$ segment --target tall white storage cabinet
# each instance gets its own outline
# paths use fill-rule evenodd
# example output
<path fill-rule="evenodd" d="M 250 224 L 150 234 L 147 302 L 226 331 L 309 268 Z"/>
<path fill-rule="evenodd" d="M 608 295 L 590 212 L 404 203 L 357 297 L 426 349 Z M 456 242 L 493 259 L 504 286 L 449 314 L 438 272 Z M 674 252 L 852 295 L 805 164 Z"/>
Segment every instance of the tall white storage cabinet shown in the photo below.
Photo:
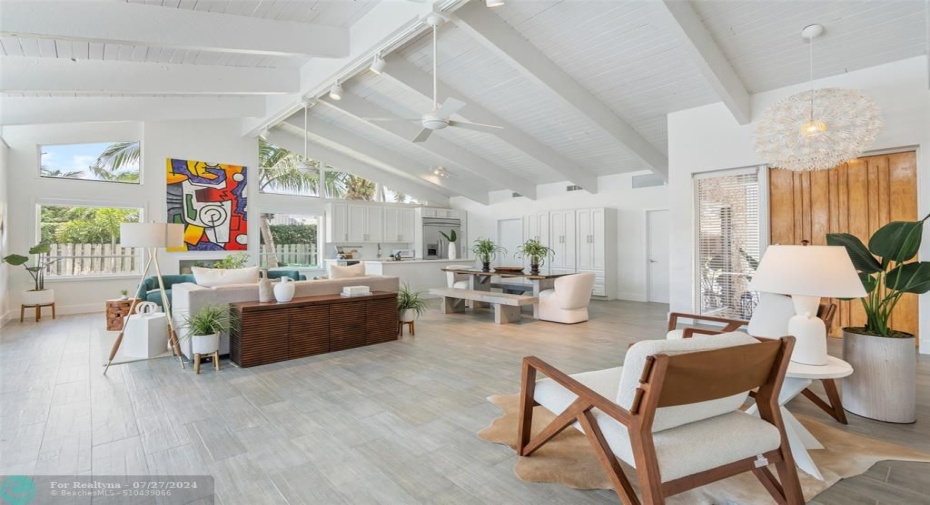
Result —
<path fill-rule="evenodd" d="M 566 273 L 574 273 L 576 269 L 576 231 L 575 210 L 550 211 L 550 246 L 554 251 L 554 257 L 549 260 L 551 274 Z"/>
<path fill-rule="evenodd" d="M 617 209 L 605 208 L 581 209 L 575 211 L 576 221 L 576 241 L 577 245 L 576 268 L 578 272 L 595 272 L 595 282 L 593 294 L 597 296 L 602 296 L 612 299 L 616 298 L 618 290 L 617 283 Z"/>
<path fill-rule="evenodd" d="M 538 241 L 545 246 L 552 247 L 550 239 L 549 230 L 550 221 L 548 212 L 538 212 L 523 217 L 523 242 L 533 239 Z M 547 258 L 545 262 L 541 268 L 541 272 L 548 273 L 550 268 L 550 258 Z M 530 267 L 530 260 L 527 258 L 523 258 L 523 263 L 525 271 L 529 271 Z M 508 251 L 509 254 L 516 254 L 518 251 Z"/>
<path fill-rule="evenodd" d="M 524 240 L 535 238 L 554 250 L 555 256 L 542 267 L 543 273 L 564 274 L 580 272 L 593 272 L 596 277 L 592 295 L 613 299 L 618 296 L 617 231 L 617 210 L 610 208 L 591 208 L 540 212 L 524 216 Z M 529 265 L 527 260 L 525 267 L 528 271 Z"/>

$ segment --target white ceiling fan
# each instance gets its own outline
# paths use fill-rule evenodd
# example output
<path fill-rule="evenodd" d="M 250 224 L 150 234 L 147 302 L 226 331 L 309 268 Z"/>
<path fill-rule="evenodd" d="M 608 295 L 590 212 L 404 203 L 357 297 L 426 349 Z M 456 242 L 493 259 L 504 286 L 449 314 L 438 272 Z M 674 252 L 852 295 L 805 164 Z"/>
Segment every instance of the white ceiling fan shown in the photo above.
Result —
<path fill-rule="evenodd" d="M 434 12 L 426 16 L 426 21 L 432 28 L 433 60 L 433 107 L 431 111 L 424 114 L 419 118 L 363 118 L 369 121 L 415 121 L 420 123 L 423 128 L 414 138 L 412 142 L 422 142 L 428 139 L 433 130 L 438 130 L 448 127 L 457 127 L 476 131 L 491 132 L 504 127 L 477 123 L 452 120 L 451 116 L 467 104 L 454 98 L 448 98 L 439 106 L 437 89 L 438 85 L 437 64 L 438 53 L 437 48 L 437 29 L 445 20 L 442 15 Z"/>

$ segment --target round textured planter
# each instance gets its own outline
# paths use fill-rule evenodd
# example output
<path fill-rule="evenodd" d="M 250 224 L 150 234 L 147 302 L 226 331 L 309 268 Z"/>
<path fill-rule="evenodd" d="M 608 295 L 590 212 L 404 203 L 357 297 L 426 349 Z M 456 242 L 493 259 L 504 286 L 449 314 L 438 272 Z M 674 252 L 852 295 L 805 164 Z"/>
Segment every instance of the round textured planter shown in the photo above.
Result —
<path fill-rule="evenodd" d="M 192 354 L 211 354 L 217 351 L 219 346 L 219 334 L 212 334 L 208 335 L 191 335 L 191 344 Z"/>
<path fill-rule="evenodd" d="M 413 322 L 416 318 L 416 311 L 412 309 L 407 309 L 399 311 L 399 320 L 402 322 Z"/>
<path fill-rule="evenodd" d="M 37 291 L 35 290 L 24 291 L 22 294 L 22 305 L 48 305 L 54 303 L 54 289 L 46 289 Z"/>
<path fill-rule="evenodd" d="M 914 337 L 906 338 L 889 338 L 866 335 L 850 332 L 844 329 L 843 347 L 845 360 L 853 367 L 853 374 L 843 379 L 842 399 L 845 410 L 856 415 L 884 422 L 901 423 L 912 423 L 916 421 L 916 350 Z"/>

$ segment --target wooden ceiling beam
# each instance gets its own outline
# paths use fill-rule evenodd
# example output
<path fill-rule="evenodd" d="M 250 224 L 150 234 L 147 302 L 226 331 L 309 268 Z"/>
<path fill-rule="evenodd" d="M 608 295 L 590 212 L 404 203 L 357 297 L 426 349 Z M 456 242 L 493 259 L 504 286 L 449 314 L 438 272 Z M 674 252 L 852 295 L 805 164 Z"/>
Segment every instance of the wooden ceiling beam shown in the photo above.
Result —
<path fill-rule="evenodd" d="M 392 189 L 435 204 L 448 205 L 448 196 L 417 182 L 413 181 L 390 172 L 381 167 L 356 159 L 349 155 L 318 144 L 313 145 L 314 154 L 313 158 L 340 171 L 342 171 L 384 184 Z M 284 126 L 273 128 L 268 135 L 268 142 L 294 152 L 303 152 L 303 139 L 299 131 L 295 131 L 289 124 Z"/>
<path fill-rule="evenodd" d="M 668 178 L 668 160 L 666 155 L 654 146 L 630 125 L 594 96 L 496 14 L 477 2 L 471 2 L 456 11 L 450 18 L 454 24 L 534 82 L 548 89 L 578 113 L 592 122 L 623 145 L 655 172 L 664 178 Z"/>
<path fill-rule="evenodd" d="M 503 126 L 502 130 L 495 132 L 495 136 L 563 176 L 569 181 L 580 186 L 591 193 L 597 193 L 597 175 L 573 162 L 551 148 L 528 135 L 507 121 L 466 97 L 445 83 L 438 81 L 438 92 L 441 102 L 444 98 L 452 97 L 467 103 L 457 114 L 473 122 Z M 385 58 L 386 65 L 384 74 L 399 83 L 428 99 L 432 100 L 432 76 L 395 53 Z"/>
<path fill-rule="evenodd" d="M 460 166 L 474 175 L 490 182 L 497 188 L 515 191 L 530 199 L 536 199 L 536 185 L 511 173 L 506 170 L 460 146 L 433 134 L 426 142 L 413 143 L 411 144 Z M 320 100 L 319 102 L 353 118 L 369 127 L 378 128 L 393 135 L 406 142 L 410 142 L 422 129 L 420 125 L 413 122 L 367 122 L 364 117 L 390 117 L 394 115 L 377 106 L 351 93 L 345 93 L 340 101 L 333 101 L 329 99 Z"/>
<path fill-rule="evenodd" d="M 671 25 L 684 44 L 685 49 L 701 73 L 740 125 L 748 125 L 751 121 L 751 95 L 723 52 L 688 0 L 664 0 L 659 4 L 664 8 L 660 9 L 669 19 Z"/>
<path fill-rule="evenodd" d="M 5 2 L 0 20 L 0 35 L 65 40 L 71 40 L 253 54 L 282 55 L 301 55 L 332 58 L 349 56 L 349 30 L 345 28 L 200 11 L 122 2 L 105 2 L 81 0 L 62 2 Z"/>
<path fill-rule="evenodd" d="M 353 153 L 360 159 L 376 164 L 381 164 L 398 175 L 414 180 L 420 184 L 427 184 L 435 190 L 448 194 L 460 195 L 486 205 L 489 201 L 488 190 L 476 188 L 467 181 L 458 180 L 454 181 L 433 175 L 429 171 L 431 167 L 401 154 L 366 140 L 359 136 L 325 121 L 312 120 L 309 129 L 309 138 L 315 144 L 331 148 L 338 151 L 343 150 Z M 283 123 L 299 130 L 303 131 L 303 115 L 299 112 Z M 315 153 L 311 152 L 309 156 L 313 157 Z"/>
<path fill-rule="evenodd" d="M 44 58 L 29 58 L 2 56 L 0 60 L 0 89 L 4 92 L 24 92 L 72 93 L 172 95 L 176 94 L 239 95 L 258 95 L 292 93 L 299 89 L 299 72 L 295 69 L 252 68 L 208 65 L 189 65 L 116 61 L 96 61 L 82 60 L 75 62 L 66 59 Z"/>

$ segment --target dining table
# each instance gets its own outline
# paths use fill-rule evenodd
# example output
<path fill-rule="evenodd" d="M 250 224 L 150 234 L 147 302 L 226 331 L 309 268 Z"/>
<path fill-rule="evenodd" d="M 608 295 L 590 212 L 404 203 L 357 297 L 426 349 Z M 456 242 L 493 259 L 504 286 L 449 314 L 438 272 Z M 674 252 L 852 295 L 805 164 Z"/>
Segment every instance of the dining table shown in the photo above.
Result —
<path fill-rule="evenodd" d="M 529 280 L 533 295 L 537 298 L 542 291 L 553 288 L 556 278 L 571 274 L 564 273 L 556 274 L 530 273 L 516 267 L 503 267 L 493 268 L 487 271 L 480 268 L 468 268 L 446 267 L 441 271 L 464 275 L 468 275 L 469 289 L 485 291 L 490 291 L 492 287 L 492 279 L 496 277 L 503 279 L 522 279 Z M 533 318 L 539 319 L 539 311 L 538 304 L 533 304 Z"/>

